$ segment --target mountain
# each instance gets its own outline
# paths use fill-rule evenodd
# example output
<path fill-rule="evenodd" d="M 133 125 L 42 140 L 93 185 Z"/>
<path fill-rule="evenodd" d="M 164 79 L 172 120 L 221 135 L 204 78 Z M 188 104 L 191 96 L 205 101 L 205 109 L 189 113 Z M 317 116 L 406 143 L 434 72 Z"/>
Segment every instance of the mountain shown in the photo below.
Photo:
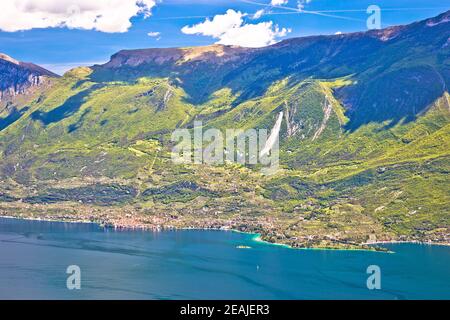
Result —
<path fill-rule="evenodd" d="M 33 88 L 43 85 L 48 82 L 48 78 L 57 78 L 58 76 L 50 71 L 31 63 L 17 61 L 6 54 L 0 53 L 0 100 L 4 100 L 9 97 L 13 97 L 19 94 L 23 94 Z"/>
<path fill-rule="evenodd" d="M 404 117 L 411 120 L 446 90 L 450 79 L 449 58 L 449 34 L 448 21 L 450 13 L 447 12 L 435 18 L 405 26 L 344 35 L 307 37 L 286 40 L 269 47 L 258 49 L 249 49 L 219 46 L 200 48 L 127 50 L 113 55 L 110 62 L 102 66 L 96 66 L 92 78 L 97 80 L 108 79 L 132 81 L 142 76 L 167 77 L 176 84 L 179 82 L 189 96 L 189 101 L 195 104 L 206 102 L 216 90 L 226 87 L 240 95 L 234 104 L 260 95 L 275 82 L 291 76 L 291 82 L 297 82 L 310 77 L 318 79 L 330 79 L 355 75 L 353 79 L 357 84 L 343 89 L 338 96 L 349 110 L 350 127 L 354 129 L 373 120 L 380 121 L 393 119 L 397 122 Z M 406 85 L 410 87 L 411 91 L 405 92 L 400 89 Z M 397 78 L 404 78 L 407 83 L 397 83 Z M 385 95 L 387 88 L 396 95 Z M 419 91 L 415 86 L 422 86 Z M 391 108 L 395 103 L 398 108 Z M 378 101 L 373 107 L 374 100 Z M 401 100 L 400 106 L 397 100 Z"/>
<path fill-rule="evenodd" d="M 217 45 L 203 47 L 127 50 L 115 53 L 107 64 L 74 69 L 29 94 L 15 96 L 0 115 L 0 214 L 70 220 L 86 220 L 121 226 L 152 228 L 172 227 L 227 228 L 261 233 L 264 240 L 304 247 L 365 247 L 364 243 L 372 241 L 412 240 L 448 243 L 450 238 L 450 197 L 448 193 L 448 173 L 450 169 L 450 109 L 448 87 L 450 76 L 450 10 L 436 17 L 404 26 L 349 34 L 289 39 L 265 48 L 246 48 Z M 171 134 L 176 129 L 192 129 L 194 121 L 202 121 L 204 129 L 275 129 L 280 119 L 280 172 L 270 176 L 262 175 L 258 166 L 233 164 L 215 165 L 175 164 L 171 158 Z M 8 71 L 0 71 L 0 77 L 15 77 Z"/>

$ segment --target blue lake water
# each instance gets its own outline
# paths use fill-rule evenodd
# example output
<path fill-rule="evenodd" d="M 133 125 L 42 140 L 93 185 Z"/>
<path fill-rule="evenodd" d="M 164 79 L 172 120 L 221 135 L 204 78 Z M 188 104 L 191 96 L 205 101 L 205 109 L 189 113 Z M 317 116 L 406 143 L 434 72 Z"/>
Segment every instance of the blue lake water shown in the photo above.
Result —
<path fill-rule="evenodd" d="M 253 235 L 221 231 L 176 231 L 158 232 L 118 231 L 102 228 L 93 224 L 79 224 L 21 220 L 0 218 L 0 299 L 450 299 L 450 247 L 412 244 L 394 244 L 385 246 L 396 253 L 387 253 L 360 251 L 296 250 L 254 241 Z M 67 277 L 66 270 L 69 265 L 78 265 L 81 270 L 81 290 L 68 290 L 66 286 Z M 369 265 L 378 265 L 381 270 L 381 290 L 368 290 L 366 283 L 368 276 L 366 270 Z M 250 246 L 252 249 L 237 249 L 239 245 Z"/>

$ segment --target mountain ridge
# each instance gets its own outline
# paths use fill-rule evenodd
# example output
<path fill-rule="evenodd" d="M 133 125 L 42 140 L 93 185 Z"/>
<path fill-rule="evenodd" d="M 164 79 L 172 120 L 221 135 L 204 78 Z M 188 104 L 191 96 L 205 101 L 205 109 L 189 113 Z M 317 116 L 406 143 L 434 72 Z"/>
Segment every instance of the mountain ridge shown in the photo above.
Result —
<path fill-rule="evenodd" d="M 391 26 L 387 28 L 364 31 L 360 31 L 331 35 L 314 35 L 290 38 L 284 39 L 274 44 L 268 46 L 256 48 L 231 45 L 214 44 L 205 46 L 187 47 L 139 48 L 141 49 L 123 49 L 112 55 L 108 63 L 93 66 L 108 66 L 112 60 L 118 56 L 132 55 L 136 53 L 146 54 L 144 53 L 154 54 L 158 53 L 160 54 L 174 52 L 180 53 L 179 57 L 183 56 L 181 53 L 184 51 L 196 50 L 197 49 L 204 52 L 211 52 L 218 51 L 222 53 L 227 53 L 222 50 L 229 50 L 229 52 L 240 52 L 244 51 L 249 52 L 258 52 L 266 50 L 270 48 L 277 48 L 289 45 L 293 42 L 302 42 L 313 41 L 319 39 L 331 39 L 335 38 L 340 39 L 350 37 L 358 37 L 368 35 L 378 39 L 384 42 L 394 39 L 396 35 L 403 30 L 419 26 L 424 26 L 433 27 L 440 24 L 450 22 L 450 10 L 442 13 L 437 16 L 408 24 Z"/>
<path fill-rule="evenodd" d="M 309 77 L 319 78 L 337 78 L 353 75 L 355 85 L 344 87 L 338 93 L 340 99 L 347 105 L 348 115 L 350 119 L 349 129 L 353 130 L 371 120 L 364 117 L 373 99 L 386 106 L 379 112 L 375 109 L 369 110 L 382 121 L 392 118 L 398 123 L 405 116 L 411 120 L 428 105 L 443 94 L 450 81 L 450 66 L 448 60 L 450 49 L 447 45 L 450 34 L 448 26 L 449 10 L 439 16 L 403 26 L 390 27 L 386 29 L 338 35 L 305 37 L 288 39 L 264 48 L 241 48 L 216 45 L 204 47 L 190 48 L 146 49 L 121 51 L 113 56 L 111 61 L 103 65 L 96 65 L 91 78 L 97 81 L 110 80 L 133 81 L 142 76 L 168 77 L 176 85 L 182 86 L 187 92 L 191 103 L 200 104 L 207 100 L 213 92 L 221 88 L 228 87 L 239 96 L 236 103 L 261 95 L 272 83 L 288 76 L 298 82 Z M 377 94 L 379 85 L 396 85 L 395 78 L 401 76 L 406 79 L 416 77 L 426 73 L 431 82 L 417 96 L 401 98 L 409 101 L 402 106 L 403 110 L 397 114 L 388 107 L 395 102 L 396 97 Z M 196 59 L 186 60 L 186 55 L 195 50 L 206 54 L 204 61 L 198 53 Z M 416 53 L 412 42 L 417 41 L 416 47 L 424 49 Z M 259 69 L 259 75 L 253 72 L 256 65 Z M 249 87 L 247 79 L 252 79 L 253 83 Z M 417 85 L 408 80 L 407 86 Z M 441 88 L 435 87 L 435 83 L 441 83 Z M 432 39 L 436 42 L 432 44 L 427 39 Z M 358 81 L 367 85 L 357 85 Z M 411 67 L 403 67 L 408 63 Z"/>

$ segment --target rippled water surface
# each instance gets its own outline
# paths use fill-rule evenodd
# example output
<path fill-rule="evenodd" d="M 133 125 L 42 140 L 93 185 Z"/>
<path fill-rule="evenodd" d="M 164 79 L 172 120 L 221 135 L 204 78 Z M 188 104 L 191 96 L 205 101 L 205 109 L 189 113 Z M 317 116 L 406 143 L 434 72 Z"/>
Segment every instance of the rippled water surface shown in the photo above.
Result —
<path fill-rule="evenodd" d="M 163 232 L 117 231 L 102 228 L 93 224 L 77 224 L 21 220 L 0 218 L 0 298 L 7 299 L 243 299 L 450 299 L 450 247 L 409 244 L 386 245 L 393 253 L 357 251 L 295 250 L 254 241 L 254 236 L 245 234 L 221 231 L 173 231 Z M 81 270 L 81 290 L 68 290 L 66 286 L 67 277 L 66 270 L 69 265 L 78 265 Z M 381 269 L 381 290 L 368 290 L 366 284 L 368 276 L 366 270 L 369 265 L 378 265 Z M 236 248 L 241 245 L 250 248 Z"/>

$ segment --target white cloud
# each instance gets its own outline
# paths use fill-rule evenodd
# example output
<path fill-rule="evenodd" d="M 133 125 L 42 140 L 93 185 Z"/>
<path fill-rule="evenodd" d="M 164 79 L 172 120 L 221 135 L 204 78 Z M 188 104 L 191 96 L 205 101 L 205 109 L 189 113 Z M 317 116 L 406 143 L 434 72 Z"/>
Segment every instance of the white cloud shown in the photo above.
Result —
<path fill-rule="evenodd" d="M 271 0 L 271 5 L 276 6 L 284 5 L 288 3 L 288 0 Z"/>
<path fill-rule="evenodd" d="M 149 32 L 146 34 L 150 37 L 155 38 L 158 42 L 161 38 L 161 33 L 159 32 Z"/>
<path fill-rule="evenodd" d="M 261 47 L 269 45 L 276 43 L 276 38 L 286 36 L 292 30 L 284 28 L 281 29 L 277 26 L 273 26 L 273 22 L 264 22 L 257 24 L 246 24 L 238 28 L 232 28 L 222 35 L 217 43 L 225 45 L 237 45 L 245 47 Z"/>
<path fill-rule="evenodd" d="M 246 14 L 229 9 L 225 14 L 221 15 L 217 15 L 211 20 L 207 19 L 203 22 L 192 26 L 191 27 L 187 26 L 183 27 L 181 31 L 186 34 L 201 34 L 207 36 L 211 36 L 215 38 L 219 38 L 225 33 L 229 30 L 235 28 L 239 28 L 243 23 L 243 18 Z"/>
<path fill-rule="evenodd" d="M 340 31 L 338 31 L 334 33 L 336 34 L 334 35 L 339 35 L 344 34 Z"/>
<path fill-rule="evenodd" d="M 219 40 L 215 43 L 226 45 L 236 45 L 246 47 L 262 47 L 276 43 L 278 38 L 286 36 L 292 30 L 285 28 L 280 28 L 272 22 L 263 22 L 256 24 L 248 24 L 244 23 L 243 17 L 247 15 L 243 13 L 229 9 L 224 15 L 217 15 L 211 20 L 207 19 L 203 22 L 192 26 L 186 26 L 181 29 L 182 32 L 186 34 L 195 34 L 209 36 Z"/>
<path fill-rule="evenodd" d="M 260 16 L 263 16 L 265 12 L 265 10 L 263 9 L 261 9 L 257 11 L 253 14 L 252 18 L 254 19 L 258 19 L 262 17 Z"/>
<path fill-rule="evenodd" d="M 297 7 L 299 10 L 303 10 L 306 4 L 308 4 L 312 2 L 312 0 L 298 0 L 297 3 Z"/>
<path fill-rule="evenodd" d="M 118 32 L 126 32 L 131 26 L 130 18 L 141 14 L 145 19 L 151 15 L 151 9 L 156 5 L 156 0 L 64 0 L 9 0 L 7 1 L 2 1 L 0 13 L 0 30 L 11 32 L 36 28 L 63 27 L 78 29 L 94 30 L 111 33 Z"/>

